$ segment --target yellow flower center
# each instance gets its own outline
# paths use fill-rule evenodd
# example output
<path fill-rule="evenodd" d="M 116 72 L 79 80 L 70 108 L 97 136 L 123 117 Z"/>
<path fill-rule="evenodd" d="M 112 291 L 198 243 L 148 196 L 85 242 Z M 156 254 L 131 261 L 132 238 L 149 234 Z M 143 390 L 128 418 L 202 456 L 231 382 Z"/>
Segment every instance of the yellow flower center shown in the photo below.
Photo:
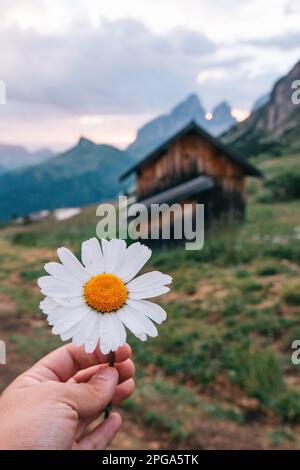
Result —
<path fill-rule="evenodd" d="M 128 293 L 125 285 L 121 279 L 119 279 L 116 275 L 103 273 L 105 274 L 100 274 L 93 277 L 84 285 L 84 293 L 85 299 L 88 305 L 100 312 L 106 313 L 115 311 L 122 307 L 127 299 Z"/>

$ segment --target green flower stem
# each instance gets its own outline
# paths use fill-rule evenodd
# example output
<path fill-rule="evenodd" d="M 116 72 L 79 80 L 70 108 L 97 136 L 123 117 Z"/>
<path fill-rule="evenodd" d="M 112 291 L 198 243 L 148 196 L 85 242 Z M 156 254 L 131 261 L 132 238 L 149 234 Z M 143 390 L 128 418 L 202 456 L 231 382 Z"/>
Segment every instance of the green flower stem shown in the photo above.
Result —
<path fill-rule="evenodd" d="M 108 364 L 110 367 L 114 367 L 115 359 L 115 354 L 114 352 L 110 352 L 108 356 Z M 104 419 L 106 419 L 108 418 L 110 413 L 112 409 L 112 402 L 111 402 L 105 407 L 104 412 Z"/>

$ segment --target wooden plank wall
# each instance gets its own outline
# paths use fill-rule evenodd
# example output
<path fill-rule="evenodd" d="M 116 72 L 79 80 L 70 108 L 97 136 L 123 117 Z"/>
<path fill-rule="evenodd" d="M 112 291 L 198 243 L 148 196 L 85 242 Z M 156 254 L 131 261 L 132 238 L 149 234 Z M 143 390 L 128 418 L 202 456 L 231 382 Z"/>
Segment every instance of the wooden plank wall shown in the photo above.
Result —
<path fill-rule="evenodd" d="M 197 134 L 184 136 L 173 144 L 168 152 L 139 170 L 137 181 L 137 190 L 139 199 L 163 190 L 204 173 L 215 178 L 218 184 L 222 187 L 225 192 L 238 192 L 244 195 L 245 187 L 245 178 L 239 166 L 229 160 L 225 156 L 218 152 L 212 144 Z"/>

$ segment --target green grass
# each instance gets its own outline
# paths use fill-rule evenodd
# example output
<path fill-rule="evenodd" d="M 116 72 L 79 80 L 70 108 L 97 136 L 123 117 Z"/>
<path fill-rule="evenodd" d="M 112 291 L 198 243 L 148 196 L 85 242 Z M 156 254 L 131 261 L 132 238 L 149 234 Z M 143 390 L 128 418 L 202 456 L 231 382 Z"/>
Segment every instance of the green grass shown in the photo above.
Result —
<path fill-rule="evenodd" d="M 13 301 L 16 305 L 16 314 L 18 317 L 30 314 L 32 316 L 39 316 L 40 312 L 38 308 L 40 297 L 38 290 L 34 291 L 30 288 L 25 286 L 14 285 L 10 285 L 2 284 L 0 287 L 0 293 L 4 294 Z"/>
<path fill-rule="evenodd" d="M 20 273 L 21 277 L 24 281 L 30 282 L 31 281 L 35 281 L 40 277 L 45 275 L 45 270 L 43 269 L 32 269 L 28 270 L 25 270 Z"/>
<path fill-rule="evenodd" d="M 240 424 L 244 423 L 244 415 L 237 407 L 211 402 L 205 401 L 192 389 L 182 384 L 175 384 L 167 380 L 161 374 L 150 382 L 145 375 L 138 382 L 138 387 L 135 395 L 128 400 L 124 405 L 126 409 L 131 411 L 134 415 L 136 420 L 143 420 L 147 425 L 166 432 L 176 441 L 180 441 L 187 440 L 190 444 L 197 439 L 193 432 L 193 424 L 202 420 L 204 416 L 208 417 L 216 421 L 229 421 Z M 172 410 L 171 417 L 166 411 L 170 406 Z"/>
<path fill-rule="evenodd" d="M 282 305 L 298 306 L 300 301 L 295 277 L 298 273 L 286 264 L 292 262 L 297 267 L 300 262 L 300 242 L 293 236 L 300 207 L 300 203 L 292 202 L 285 205 L 252 204 L 249 209 L 247 222 L 208 236 L 203 251 L 188 252 L 180 248 L 168 251 L 155 251 L 151 263 L 153 268 L 168 272 L 174 277 L 173 291 L 178 293 L 178 299 L 167 302 L 165 306 L 168 313 L 168 322 L 160 326 L 158 338 L 142 344 L 134 338 L 130 339 L 138 366 L 138 372 L 154 364 L 169 377 L 175 377 L 178 383 L 183 385 L 185 380 L 191 380 L 204 390 L 222 374 L 227 374 L 229 384 L 237 384 L 243 393 L 260 401 L 263 410 L 270 410 L 282 421 L 300 422 L 297 404 L 293 390 L 289 390 L 284 381 L 284 367 L 286 355 L 272 350 L 273 343 L 279 339 L 285 340 L 297 326 L 297 318 L 282 317 Z M 78 251 L 82 239 L 92 235 L 92 224 L 81 224 L 85 216 L 81 214 L 77 222 L 65 227 L 57 223 L 50 232 L 48 224 L 31 226 L 11 238 L 12 243 L 28 248 L 32 246 L 51 247 L 67 244 Z M 16 299 L 18 311 L 36 311 L 37 297 L 27 286 L 43 273 L 36 263 L 20 272 L 21 279 L 27 287 L 10 287 L 5 290 Z M 160 426 L 177 439 L 186 439 L 186 430 L 180 430 L 176 423 L 168 421 L 150 409 L 144 418 L 147 423 L 160 422 Z M 216 402 L 206 408 L 206 413 L 225 419 L 242 420 L 238 412 L 219 408 Z M 38 351 L 37 356 L 41 354 L 43 341 L 33 337 L 23 342 L 17 336 L 16 345 L 21 351 Z M 270 293 L 274 287 L 271 277 L 284 276 L 277 293 Z M 210 285 L 212 289 L 197 300 L 198 292 Z M 267 299 L 272 299 L 272 306 L 265 307 L 261 306 Z"/>
<path fill-rule="evenodd" d="M 267 437 L 271 440 L 273 446 L 277 447 L 287 442 L 294 442 L 295 438 L 294 434 L 290 429 L 284 428 L 280 428 L 275 430 L 270 431 L 267 433 Z"/>
<path fill-rule="evenodd" d="M 14 345 L 15 349 L 20 356 L 25 356 L 27 361 L 34 363 L 42 357 L 58 347 L 61 346 L 62 343 L 59 337 L 50 335 L 49 328 L 45 326 L 46 327 L 33 328 L 31 332 L 25 336 L 22 334 L 18 333 L 10 336 L 9 341 Z"/>
<path fill-rule="evenodd" d="M 172 296 L 160 299 L 168 314 L 167 322 L 159 326 L 159 336 L 144 343 L 129 335 L 128 339 L 132 347 L 137 368 L 137 392 L 124 406 L 138 422 L 168 435 L 172 442 L 200 446 L 196 430 L 201 418 L 229 422 L 235 426 L 246 426 L 255 419 L 238 404 L 240 399 L 251 399 L 259 403 L 255 418 L 258 427 L 272 419 L 272 431 L 267 437 L 276 447 L 291 441 L 286 430 L 300 423 L 300 395 L 290 379 L 299 374 L 299 368 L 291 364 L 291 344 L 294 339 L 300 339 L 300 254 L 299 225 L 300 201 L 263 203 L 257 202 L 264 189 L 261 182 L 253 182 L 249 192 L 250 202 L 245 223 L 217 230 L 207 235 L 204 250 L 191 252 L 178 248 L 167 251 L 155 250 L 149 267 L 169 273 L 173 276 Z M 3 237 L 12 247 L 11 253 L 0 253 L 2 283 L 0 291 L 16 302 L 16 314 L 34 320 L 43 318 L 38 309 L 39 293 L 35 286 L 36 279 L 43 273 L 42 267 L 46 260 L 43 249 L 67 245 L 79 253 L 81 241 L 95 234 L 96 219 L 92 207 L 65 223 L 50 221 L 25 227 L 17 233 L 6 228 Z M 27 357 L 33 361 L 61 343 L 51 335 L 47 326 L 25 333 L 16 331 L 10 339 L 20 358 Z M 40 259 L 26 264 L 17 257 L 21 254 L 41 248 Z M 263 161 L 261 165 L 271 176 L 275 162 Z M 8 279 L 16 270 L 19 274 L 18 279 Z"/>

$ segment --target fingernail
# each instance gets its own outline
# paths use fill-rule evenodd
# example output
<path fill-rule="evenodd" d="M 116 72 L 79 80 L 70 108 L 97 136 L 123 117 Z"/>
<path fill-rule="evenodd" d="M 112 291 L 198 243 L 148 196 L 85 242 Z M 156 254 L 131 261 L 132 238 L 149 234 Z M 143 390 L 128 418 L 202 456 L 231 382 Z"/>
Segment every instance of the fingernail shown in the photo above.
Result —
<path fill-rule="evenodd" d="M 100 370 L 96 375 L 98 377 L 105 380 L 111 380 L 115 378 L 117 372 L 115 368 L 108 366 Z"/>

